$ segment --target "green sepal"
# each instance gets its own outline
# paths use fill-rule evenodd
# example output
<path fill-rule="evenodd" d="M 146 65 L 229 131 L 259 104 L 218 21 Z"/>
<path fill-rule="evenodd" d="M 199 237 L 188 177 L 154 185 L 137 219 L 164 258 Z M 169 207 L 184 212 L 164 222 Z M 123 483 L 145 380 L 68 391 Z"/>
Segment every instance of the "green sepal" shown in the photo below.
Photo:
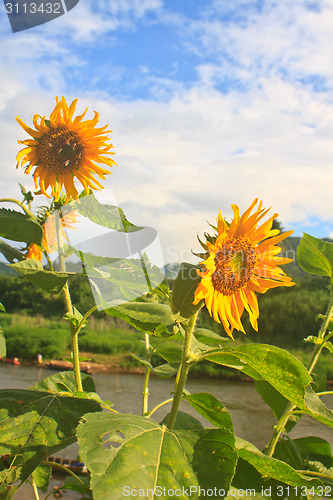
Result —
<path fill-rule="evenodd" d="M 36 220 L 29 216 L 20 212 L 14 211 L 9 209 L 1 208 L 0 211 L 0 236 L 10 240 L 29 243 L 34 243 L 38 245 L 41 245 L 43 237 L 43 228 Z"/>
<path fill-rule="evenodd" d="M 23 185 L 19 183 L 20 189 L 22 194 L 24 198 L 23 202 L 26 202 L 28 206 L 30 205 L 34 198 L 31 192 L 32 191 L 29 191 L 27 192 Z"/>
<path fill-rule="evenodd" d="M 63 317 L 63 318 L 71 323 L 76 327 L 80 324 L 83 318 L 83 315 L 79 312 L 77 308 L 73 307 L 73 313 L 71 313 L 67 312 Z M 83 328 L 86 324 L 86 323 L 85 321 L 82 326 Z"/>
<path fill-rule="evenodd" d="M 202 278 L 197 274 L 197 270 L 200 270 L 200 267 L 189 263 L 182 263 L 177 276 L 174 282 L 172 290 L 171 306 L 172 312 L 178 321 L 189 318 L 203 307 L 205 301 L 201 300 L 197 305 L 193 305 L 194 297 L 194 293 Z"/>
<path fill-rule="evenodd" d="M 51 294 L 59 294 L 67 283 L 70 274 L 52 271 L 45 271 L 41 262 L 35 259 L 28 259 L 8 266 L 11 267 L 31 283 Z"/>

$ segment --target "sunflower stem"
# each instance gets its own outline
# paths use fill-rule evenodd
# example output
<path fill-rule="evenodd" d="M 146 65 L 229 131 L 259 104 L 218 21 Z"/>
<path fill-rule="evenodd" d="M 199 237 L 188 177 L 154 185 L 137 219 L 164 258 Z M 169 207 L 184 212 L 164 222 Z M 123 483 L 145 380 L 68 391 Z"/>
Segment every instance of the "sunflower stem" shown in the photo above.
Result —
<path fill-rule="evenodd" d="M 148 411 L 149 385 L 149 380 L 151 369 L 147 366 L 146 365 L 145 370 L 144 386 L 142 394 L 143 394 L 142 409 L 142 413 L 143 417 L 148 415 Z M 150 347 L 149 336 L 146 332 L 145 337 L 145 342 L 146 358 L 149 362 L 150 356 Z"/>
<path fill-rule="evenodd" d="M 321 342 L 315 345 L 311 358 L 307 366 L 307 369 L 310 375 L 313 372 L 326 341 L 333 335 L 329 334 L 325 340 L 325 335 L 330 322 L 332 320 L 333 308 L 333 293 L 331 289 L 331 298 L 327 310 L 320 328 L 318 332 L 318 338 Z M 293 410 L 297 407 L 290 402 L 288 402 L 282 415 L 276 426 L 269 442 L 265 450 L 265 454 L 271 457 L 274 453 L 277 443 L 290 417 L 294 413 Z"/>
<path fill-rule="evenodd" d="M 0 202 L 7 203 L 14 203 L 18 205 L 24 210 L 27 215 L 35 219 L 36 219 L 35 215 L 25 206 L 24 207 L 23 202 L 19 202 L 18 200 L 10 198 L 2 198 L 1 197 Z"/>
<path fill-rule="evenodd" d="M 79 354 L 78 337 L 79 329 L 75 327 L 73 323 L 69 321 L 72 342 L 73 364 L 73 370 L 78 391 L 83 391 L 82 383 L 79 360 Z M 66 272 L 65 260 L 63 252 L 62 240 L 61 233 L 61 215 L 59 210 L 59 217 L 56 217 L 56 226 L 58 245 L 58 249 L 60 268 L 61 272 Z M 67 282 L 62 291 L 64 297 L 66 310 L 71 316 L 73 313 L 73 308 L 70 295 L 68 283 Z"/>
<path fill-rule="evenodd" d="M 193 332 L 198 314 L 197 312 L 193 315 L 192 315 L 185 330 L 185 335 L 183 347 L 182 362 L 176 377 L 174 396 L 171 410 L 169 416 L 167 426 L 169 429 L 173 429 L 177 415 L 180 402 L 182 397 L 185 384 L 190 364 L 189 365 L 191 350 L 191 344 Z"/>
<path fill-rule="evenodd" d="M 36 483 L 33 477 L 32 476 L 32 481 L 31 483 L 33 488 L 35 499 L 38 500 L 40 499 Z"/>

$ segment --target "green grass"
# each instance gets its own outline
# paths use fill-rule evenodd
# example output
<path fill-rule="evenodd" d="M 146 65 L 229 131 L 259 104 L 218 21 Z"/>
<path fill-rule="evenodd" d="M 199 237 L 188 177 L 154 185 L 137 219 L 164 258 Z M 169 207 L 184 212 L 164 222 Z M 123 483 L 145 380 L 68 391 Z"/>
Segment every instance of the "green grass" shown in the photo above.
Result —
<path fill-rule="evenodd" d="M 31 316 L 27 314 L 14 314 L 3 313 L 0 317 L 0 322 L 6 338 L 8 357 L 17 357 L 28 360 L 35 360 L 38 353 L 42 354 L 44 359 L 53 359 L 67 357 L 70 352 L 70 335 L 68 325 L 64 320 L 48 319 L 41 316 Z M 125 369 L 140 365 L 129 355 L 133 353 L 143 356 L 145 352 L 144 341 L 144 334 L 136 331 L 120 320 L 111 317 L 103 318 L 91 317 L 88 324 L 80 333 L 80 351 L 96 362 L 115 364 Z M 191 368 L 191 376 L 198 376 L 232 378 L 242 378 L 243 374 L 238 371 L 208 362 L 203 362 Z M 327 351 L 323 351 L 315 371 L 320 376 L 333 380 L 333 370 L 332 355 Z M 300 344 L 296 347 L 287 347 L 288 351 L 295 356 L 306 366 L 309 361 L 313 348 L 312 344 Z M 251 343 L 254 339 L 253 335 L 239 335 L 236 344 Z M 160 358 L 154 356 L 154 364 L 159 364 L 165 362 Z M 264 334 L 260 334 L 262 343 L 267 343 Z M 152 338 L 150 343 L 154 344 L 157 340 Z"/>

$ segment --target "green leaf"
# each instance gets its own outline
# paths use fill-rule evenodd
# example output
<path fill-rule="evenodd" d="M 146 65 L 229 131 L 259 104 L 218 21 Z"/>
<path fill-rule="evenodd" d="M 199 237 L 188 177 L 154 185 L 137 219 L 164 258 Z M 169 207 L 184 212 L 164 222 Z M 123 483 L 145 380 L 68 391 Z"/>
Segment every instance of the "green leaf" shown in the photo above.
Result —
<path fill-rule="evenodd" d="M 79 480 L 72 476 L 67 476 L 64 483 L 61 487 L 61 490 L 66 490 L 75 491 L 82 494 L 82 495 L 86 495 L 88 498 L 92 498 L 91 495 L 91 491 L 89 487 L 89 478 L 85 476 L 80 476 L 80 481 L 82 482 L 79 482 Z"/>
<path fill-rule="evenodd" d="M 265 380 L 259 380 L 255 382 L 255 387 L 257 391 L 260 395 L 265 403 L 271 408 L 278 421 L 285 410 L 286 406 L 288 402 L 280 393 Z"/>
<path fill-rule="evenodd" d="M 201 301 L 198 305 L 193 305 L 194 297 L 194 293 L 201 280 L 200 276 L 198 276 L 197 271 L 201 267 L 186 263 L 182 263 L 177 276 L 173 284 L 171 306 L 173 314 L 185 319 L 190 317 L 196 312 L 203 307 L 205 301 Z"/>
<path fill-rule="evenodd" d="M 5 357 L 6 355 L 6 341 L 4 336 L 3 333 L 1 326 L 0 327 L 0 357 Z"/>
<path fill-rule="evenodd" d="M 233 426 L 231 418 L 229 413 L 227 409 L 223 406 L 219 400 L 212 395 L 208 393 L 198 393 L 196 394 L 183 396 L 183 399 L 189 402 L 192 407 L 202 416 L 205 418 L 215 426 L 221 428 L 227 429 L 233 432 Z"/>
<path fill-rule="evenodd" d="M 119 300 L 126 301 L 130 301 L 147 293 L 156 290 L 163 282 L 165 278 L 163 273 L 159 267 L 152 264 L 145 253 L 141 259 L 103 257 L 82 252 L 68 246 L 81 260 L 85 268 L 84 272 L 88 277 L 94 291 L 104 308 L 110 307 L 110 303 L 119 303 Z"/>
<path fill-rule="evenodd" d="M 10 240 L 30 243 L 41 244 L 43 236 L 43 230 L 41 225 L 32 218 L 27 215 L 9 209 L 1 208 L 0 211 L 0 236 Z"/>
<path fill-rule="evenodd" d="M 79 213 L 98 225 L 121 232 L 131 232 L 140 230 L 144 228 L 135 225 L 128 221 L 121 208 L 113 205 L 103 205 L 99 203 L 92 192 L 87 196 L 84 191 L 79 197 L 80 203 L 76 203 L 75 206 Z"/>
<path fill-rule="evenodd" d="M 5 308 L 1 302 L 0 305 L 0 312 L 5 312 Z"/>
<path fill-rule="evenodd" d="M 35 481 L 36 485 L 42 492 L 46 493 L 47 490 L 49 485 L 50 477 L 52 472 L 52 468 L 51 465 L 47 464 L 41 464 L 33 471 L 32 476 Z"/>
<path fill-rule="evenodd" d="M 196 328 L 193 333 L 195 337 L 198 341 L 209 346 L 218 347 L 234 341 L 229 337 L 222 337 L 216 333 L 208 329 L 202 328 Z"/>
<path fill-rule="evenodd" d="M 319 397 L 313 390 L 310 386 L 305 389 L 305 411 L 311 416 L 317 420 L 333 428 L 333 411 L 327 408 Z"/>
<path fill-rule="evenodd" d="M 266 381 L 264 380 L 255 380 L 255 387 L 257 391 L 260 395 L 265 403 L 271 408 L 277 420 L 279 420 L 284 412 L 288 402 L 286 398 L 282 396 L 279 392 Z M 288 421 L 285 426 L 285 431 L 288 432 L 295 426 L 300 419 L 302 415 L 296 414 L 298 415 L 291 415 Z"/>
<path fill-rule="evenodd" d="M 139 330 L 152 335 L 160 337 L 168 337 L 172 335 L 166 327 L 170 325 L 174 323 L 174 322 L 171 316 L 171 311 L 169 306 L 164 304 L 160 304 L 153 302 L 129 302 L 104 310 L 108 315 L 120 318 Z"/>
<path fill-rule="evenodd" d="M 23 253 L 16 248 L 11 246 L 7 243 L 1 240 L 0 241 L 0 251 L 4 256 L 6 258 L 8 262 L 12 263 L 16 260 L 20 261 L 24 259 L 25 257 Z"/>
<path fill-rule="evenodd" d="M 73 371 L 63 371 L 50 376 L 42 380 L 36 384 L 30 387 L 31 390 L 51 392 L 50 393 L 68 392 L 74 395 L 77 389 L 75 378 Z M 91 392 L 95 392 L 95 385 L 93 379 L 88 375 L 84 373 L 81 373 L 82 383 L 84 391 Z"/>
<path fill-rule="evenodd" d="M 319 437 L 313 436 L 307 436 L 309 437 L 299 438 L 293 440 L 301 452 L 304 457 L 308 460 L 312 460 L 320 462 L 328 468 L 333 466 L 333 462 L 332 451 L 331 445 L 325 440 Z"/>
<path fill-rule="evenodd" d="M 69 274 L 58 272 L 45 271 L 43 267 L 41 262 L 35 259 L 28 259 L 11 265 L 9 266 L 14 269 L 22 276 L 28 280 L 29 282 L 51 294 L 59 294 L 67 282 Z"/>
<path fill-rule="evenodd" d="M 204 428 L 200 421 L 198 420 L 193 416 L 185 412 L 179 411 L 178 410 L 176 417 L 176 418 L 173 429 L 176 430 L 191 430 L 202 429 Z M 169 419 L 170 412 L 163 419 L 160 425 L 165 425 L 166 426 Z"/>
<path fill-rule="evenodd" d="M 291 486 L 296 486 L 300 487 L 305 486 L 309 488 L 313 486 L 322 486 L 322 482 L 317 479 L 306 477 L 284 462 L 268 456 L 259 451 L 254 445 L 240 438 L 236 438 L 236 445 L 240 458 L 247 462 L 258 471 L 263 478 L 271 478 Z M 243 485 L 238 482 L 234 482 L 237 487 L 243 487 Z"/>
<path fill-rule="evenodd" d="M 122 500 L 127 490 L 153 490 L 144 494 L 151 499 L 158 499 L 163 489 L 177 491 L 183 498 L 190 497 L 189 493 L 182 495 L 183 488 L 191 491 L 191 498 L 199 500 L 199 486 L 206 489 L 216 487 L 219 492 L 219 498 L 223 499 L 229 487 L 235 468 L 237 456 L 234 446 L 234 435 L 229 430 L 217 429 L 170 430 L 149 419 L 129 414 L 118 415 L 103 413 L 99 415 L 86 415 L 78 427 L 77 434 L 80 447 L 81 456 L 91 473 L 91 487 L 94 498 L 108 500 Z M 171 492 L 167 497 L 171 497 Z"/>
<path fill-rule="evenodd" d="M 251 376 L 256 380 L 264 379 L 281 394 L 287 399 L 300 408 L 305 409 L 304 397 L 305 389 L 312 381 L 311 377 L 302 363 L 296 358 L 286 351 L 275 346 L 260 344 L 253 344 L 232 348 L 225 348 L 222 354 L 209 355 L 206 359 L 219 364 L 225 365 L 230 356 L 235 357 L 244 365 L 240 370 Z"/>
<path fill-rule="evenodd" d="M 164 358 L 164 359 L 170 363 L 177 363 L 181 362 L 182 358 L 183 344 L 184 340 L 182 334 L 178 333 L 172 337 L 161 342 L 154 347 L 154 351 Z"/>
<path fill-rule="evenodd" d="M 301 452 L 293 440 L 287 437 L 286 439 L 280 439 L 277 443 L 274 452 L 274 458 L 282 461 L 286 463 L 295 469 L 298 470 L 304 469 L 306 465 L 304 462 Z"/>
<path fill-rule="evenodd" d="M 153 368 L 153 372 L 155 375 L 161 378 L 169 378 L 176 374 L 179 368 L 180 364 L 181 363 L 175 363 L 171 364 L 169 363 L 165 363 Z"/>
<path fill-rule="evenodd" d="M 11 499 L 19 485 L 13 485 L 17 480 L 25 481 L 41 461 L 46 457 L 55 453 L 71 444 L 75 441 L 75 431 L 81 416 L 87 412 L 93 412 L 100 411 L 100 405 L 94 401 L 61 396 L 38 391 L 30 390 L 9 389 L 10 390 L 0 390 L 0 453 L 14 458 L 9 468 L 0 472 L 0 498 L 3 493 L 6 499 Z"/>
<path fill-rule="evenodd" d="M 304 233 L 297 250 L 297 260 L 300 267 L 305 271 L 310 274 L 320 275 L 332 277 L 333 251 L 333 244 L 314 237 Z"/>
<path fill-rule="evenodd" d="M 131 354 L 132 357 L 138 361 L 153 373 L 157 376 L 161 377 L 162 378 L 168 378 L 174 375 L 178 370 L 180 363 L 176 363 L 172 364 L 166 363 L 153 368 L 152 364 L 149 361 L 139 355 Z"/>

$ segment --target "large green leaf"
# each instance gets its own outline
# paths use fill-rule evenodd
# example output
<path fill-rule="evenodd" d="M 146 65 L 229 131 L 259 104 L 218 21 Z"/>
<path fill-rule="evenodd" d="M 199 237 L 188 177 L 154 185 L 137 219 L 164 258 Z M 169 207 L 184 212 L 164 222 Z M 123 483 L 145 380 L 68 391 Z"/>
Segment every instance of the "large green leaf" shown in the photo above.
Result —
<path fill-rule="evenodd" d="M 255 386 L 257 391 L 260 395 L 265 403 L 269 405 L 273 412 L 277 420 L 279 420 L 284 412 L 288 403 L 287 399 L 280 394 L 276 389 L 265 380 L 255 380 Z M 285 426 L 285 431 L 288 433 L 298 422 L 302 416 L 302 414 L 295 414 L 291 415 L 288 421 Z"/>
<path fill-rule="evenodd" d="M 327 408 L 318 396 L 312 389 L 311 387 L 307 387 L 305 391 L 305 411 L 311 416 L 317 420 L 333 428 L 333 411 Z"/>
<path fill-rule="evenodd" d="M 24 254 L 20 251 L 17 248 L 13 247 L 4 241 L 0 240 L 0 251 L 4 256 L 7 260 L 8 262 L 12 263 L 16 260 L 20 261 L 24 259 Z"/>
<path fill-rule="evenodd" d="M 314 237 L 304 233 L 297 250 L 297 260 L 300 267 L 309 274 L 322 275 L 332 277 L 333 253 L 333 244 Z"/>
<path fill-rule="evenodd" d="M 305 389 L 312 381 L 311 377 L 306 369 L 299 360 L 286 351 L 274 346 L 262 344 L 254 344 L 231 348 L 226 348 L 222 353 L 212 354 L 206 358 L 215 363 L 225 365 L 230 362 L 229 357 L 235 357 L 243 364 L 243 368 L 238 369 L 251 376 L 256 380 L 264 379 L 287 399 L 300 408 L 305 409 L 304 397 Z"/>
<path fill-rule="evenodd" d="M 240 438 L 236 438 L 236 445 L 240 458 L 245 461 L 258 471 L 262 478 L 264 479 L 270 478 L 291 486 L 300 487 L 304 486 L 310 489 L 313 486 L 322 486 L 322 482 L 317 479 L 310 478 L 297 471 L 291 466 L 284 462 L 268 456 L 259 451 L 254 445 Z M 239 488 L 246 488 L 248 483 L 248 477 L 241 477 L 238 473 L 233 483 Z M 262 485 L 265 485 L 264 481 L 262 481 Z"/>
<path fill-rule="evenodd" d="M 313 461 L 318 461 L 324 464 L 324 466 L 329 468 L 333 466 L 333 462 L 332 449 L 330 444 L 325 440 L 319 437 L 313 436 L 310 436 L 302 438 L 297 438 L 293 440 L 296 445 L 301 452 L 305 459 Z"/>
<path fill-rule="evenodd" d="M 30 387 L 31 390 L 51 392 L 50 393 L 68 392 L 74 395 L 77 389 L 75 378 L 73 371 L 66 371 L 64 372 L 59 372 L 48 377 L 42 380 L 36 384 Z M 84 373 L 81 373 L 82 383 L 84 391 L 91 392 L 95 392 L 95 385 L 93 379 L 88 375 Z"/>
<path fill-rule="evenodd" d="M 183 400 L 184 399 L 189 402 L 192 407 L 201 415 L 217 427 L 227 429 L 233 432 L 233 426 L 231 418 L 229 413 L 227 409 L 223 406 L 219 400 L 212 395 L 208 393 L 198 393 L 196 394 L 183 396 Z"/>
<path fill-rule="evenodd" d="M 115 500 L 122 499 L 134 489 L 149 499 L 158 499 L 165 490 L 164 498 L 170 498 L 177 495 L 183 498 L 199 499 L 199 488 L 216 488 L 218 497 L 223 499 L 228 489 L 234 473 L 237 457 L 234 445 L 234 435 L 229 430 L 217 429 L 170 430 L 149 419 L 129 414 L 118 415 L 104 413 L 84 416 L 83 421 L 78 427 L 77 434 L 82 458 L 91 473 L 91 488 L 95 499 Z"/>
<path fill-rule="evenodd" d="M 44 270 L 41 262 L 35 259 L 28 259 L 23 261 L 9 265 L 14 269 L 22 276 L 37 287 L 41 288 L 51 294 L 59 294 L 67 282 L 70 275 L 66 273 L 46 271 Z"/>
<path fill-rule="evenodd" d="M 11 499 L 20 484 L 12 485 L 17 481 L 25 481 L 40 462 L 46 457 L 66 447 L 75 441 L 75 433 L 77 425 L 82 415 L 88 412 L 100 412 L 100 405 L 94 401 L 85 399 L 79 399 L 71 397 L 62 397 L 56 394 L 51 394 L 43 392 L 28 390 L 11 389 L 9 390 L 0 390 L 0 454 L 7 455 L 13 459 L 10 467 L 0 472 L 0 494 L 7 495 L 3 498 Z"/>
<path fill-rule="evenodd" d="M 1 208 L 0 211 L 0 236 L 10 240 L 31 243 L 41 244 L 43 236 L 43 230 L 41 225 L 35 220 L 27 215 L 12 210 Z"/>
<path fill-rule="evenodd" d="M 143 227 L 136 226 L 128 221 L 121 208 L 113 205 L 103 205 L 99 203 L 92 192 L 87 197 L 84 192 L 79 196 L 80 203 L 76 203 L 75 207 L 79 212 L 82 215 L 88 218 L 93 222 L 101 226 L 122 232 L 131 232 L 140 230 Z"/>
<path fill-rule="evenodd" d="M 108 315 L 121 318 L 122 319 L 137 329 L 158 337 L 167 337 L 173 334 L 166 328 L 175 322 L 174 321 L 171 316 L 171 311 L 169 306 L 164 304 L 160 304 L 153 302 L 137 302 L 133 301 L 109 308 L 105 310 Z"/>
<path fill-rule="evenodd" d="M 177 276 L 174 282 L 172 290 L 172 297 L 171 306 L 173 314 L 178 315 L 179 318 L 188 318 L 200 309 L 204 304 L 203 300 L 198 305 L 193 305 L 194 297 L 194 293 L 201 280 L 200 276 L 198 276 L 197 271 L 201 267 L 188 263 L 182 263 Z"/>
<path fill-rule="evenodd" d="M 132 259 L 103 257 L 72 249 L 75 254 L 80 258 L 84 265 L 85 273 L 89 278 L 93 290 L 103 308 L 111 307 L 112 303 L 126 302 L 137 298 L 157 288 L 163 281 L 165 277 L 164 274 L 158 266 L 152 265 L 145 253 L 141 259 Z"/>
<path fill-rule="evenodd" d="M 232 343 L 234 341 L 229 337 L 222 337 L 216 333 L 208 329 L 202 328 L 195 328 L 194 332 L 193 332 L 196 339 L 200 342 L 209 346 L 214 347 L 225 346 L 227 342 L 228 344 Z"/>

